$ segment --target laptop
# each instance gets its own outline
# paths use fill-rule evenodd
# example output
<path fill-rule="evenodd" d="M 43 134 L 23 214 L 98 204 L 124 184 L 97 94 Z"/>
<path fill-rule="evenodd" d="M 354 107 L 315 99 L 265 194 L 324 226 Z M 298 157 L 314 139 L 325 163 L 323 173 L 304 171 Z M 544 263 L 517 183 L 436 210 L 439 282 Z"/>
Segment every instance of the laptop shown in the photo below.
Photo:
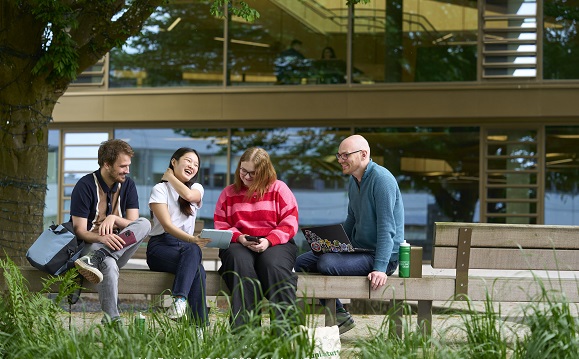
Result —
<path fill-rule="evenodd" d="M 372 253 L 374 250 L 362 248 L 355 248 L 350 241 L 341 223 L 334 225 L 320 226 L 307 228 L 303 228 L 302 231 L 314 254 L 320 255 L 324 253 Z"/>

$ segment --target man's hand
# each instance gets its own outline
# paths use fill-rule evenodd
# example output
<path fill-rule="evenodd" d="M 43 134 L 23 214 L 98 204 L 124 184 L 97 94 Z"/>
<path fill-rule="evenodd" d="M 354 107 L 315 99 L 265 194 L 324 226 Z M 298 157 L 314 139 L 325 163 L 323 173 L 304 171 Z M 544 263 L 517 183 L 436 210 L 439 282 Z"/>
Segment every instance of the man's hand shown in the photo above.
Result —
<path fill-rule="evenodd" d="M 115 226 L 115 222 L 117 217 L 116 215 L 108 215 L 103 221 L 99 227 L 99 234 L 100 236 L 104 236 L 115 233 L 114 232 Z"/>
<path fill-rule="evenodd" d="M 113 233 L 109 233 L 111 234 L 107 234 L 100 236 L 99 237 L 99 241 L 104 244 L 110 248 L 114 251 L 122 249 L 124 245 L 124 240 L 119 236 Z"/>
<path fill-rule="evenodd" d="M 375 271 L 372 272 L 368 274 L 368 279 L 371 283 L 371 286 L 373 290 L 379 289 L 381 287 L 385 285 L 388 277 L 387 276 L 385 272 Z"/>

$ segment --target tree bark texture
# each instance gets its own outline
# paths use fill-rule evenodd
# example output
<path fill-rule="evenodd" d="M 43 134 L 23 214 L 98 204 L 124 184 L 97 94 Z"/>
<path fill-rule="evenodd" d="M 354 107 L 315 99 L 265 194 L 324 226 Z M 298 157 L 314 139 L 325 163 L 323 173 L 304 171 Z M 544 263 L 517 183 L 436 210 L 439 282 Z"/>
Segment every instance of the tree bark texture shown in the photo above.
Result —
<path fill-rule="evenodd" d="M 135 0 L 128 7 L 124 0 L 93 1 L 15 0 L 0 0 L 0 258 L 8 256 L 18 264 L 24 264 L 26 251 L 42 231 L 46 191 L 48 150 L 48 125 L 52 119 L 53 110 L 57 101 L 77 75 L 100 59 L 115 46 L 120 46 L 131 36 L 139 32 L 144 22 L 164 0 Z M 68 36 L 55 36 L 64 33 Z"/>

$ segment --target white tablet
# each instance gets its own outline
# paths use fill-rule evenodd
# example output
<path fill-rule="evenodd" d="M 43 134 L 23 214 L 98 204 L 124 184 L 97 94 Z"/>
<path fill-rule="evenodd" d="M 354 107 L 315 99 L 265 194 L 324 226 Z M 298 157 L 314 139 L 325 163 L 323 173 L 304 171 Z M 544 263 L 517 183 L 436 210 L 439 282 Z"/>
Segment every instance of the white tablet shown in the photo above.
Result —
<path fill-rule="evenodd" d="M 228 230 L 206 229 L 202 229 L 202 230 L 199 236 L 201 238 L 208 238 L 212 240 L 205 247 L 212 248 L 216 248 L 225 249 L 229 247 L 234 232 Z"/>

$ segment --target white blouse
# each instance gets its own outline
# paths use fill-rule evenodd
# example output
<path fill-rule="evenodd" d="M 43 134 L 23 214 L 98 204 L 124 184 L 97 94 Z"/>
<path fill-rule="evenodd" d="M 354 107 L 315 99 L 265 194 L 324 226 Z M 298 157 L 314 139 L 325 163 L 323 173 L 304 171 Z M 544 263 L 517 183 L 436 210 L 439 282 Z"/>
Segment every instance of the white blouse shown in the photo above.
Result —
<path fill-rule="evenodd" d="M 162 182 L 157 184 L 153 187 L 149 201 L 149 204 L 154 203 L 162 203 L 167 204 L 171 220 L 174 225 L 189 234 L 194 234 L 195 222 L 198 209 L 202 207 L 202 200 L 200 202 L 191 204 L 192 212 L 191 216 L 184 215 L 180 210 L 178 201 L 179 195 L 172 185 L 168 182 Z M 159 235 L 166 232 L 155 215 L 153 215 L 153 227 L 149 235 L 151 236 Z M 191 188 L 199 191 L 202 199 L 204 194 L 204 189 L 200 183 L 194 183 Z"/>

